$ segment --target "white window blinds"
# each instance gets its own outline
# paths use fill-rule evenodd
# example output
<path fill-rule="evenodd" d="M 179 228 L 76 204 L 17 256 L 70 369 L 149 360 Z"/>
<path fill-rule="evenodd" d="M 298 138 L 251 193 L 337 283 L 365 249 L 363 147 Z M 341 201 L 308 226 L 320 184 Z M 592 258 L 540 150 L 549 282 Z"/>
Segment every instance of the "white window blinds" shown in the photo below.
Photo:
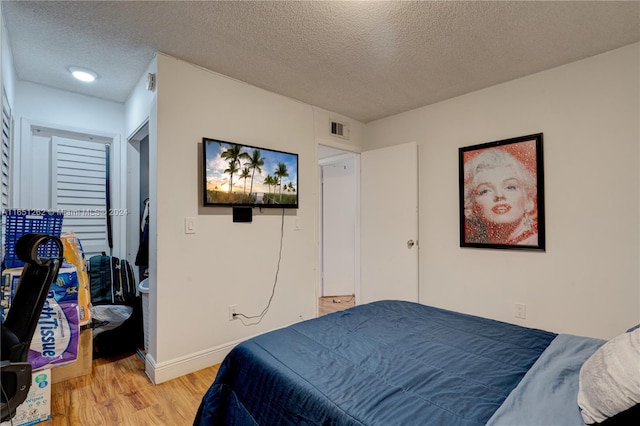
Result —
<path fill-rule="evenodd" d="M 53 173 L 52 180 L 52 197 L 54 210 L 64 212 L 63 232 L 73 231 L 80 240 L 87 258 L 104 251 L 108 252 L 106 217 L 106 178 L 105 143 L 91 142 L 54 136 L 52 140 Z"/>
<path fill-rule="evenodd" d="M 11 125 L 12 121 L 11 113 L 5 96 L 3 92 L 2 107 L 2 119 L 1 150 L 0 191 L 0 210 L 3 211 L 10 207 L 10 176 L 11 171 L 10 162 L 11 149 L 12 129 Z"/>

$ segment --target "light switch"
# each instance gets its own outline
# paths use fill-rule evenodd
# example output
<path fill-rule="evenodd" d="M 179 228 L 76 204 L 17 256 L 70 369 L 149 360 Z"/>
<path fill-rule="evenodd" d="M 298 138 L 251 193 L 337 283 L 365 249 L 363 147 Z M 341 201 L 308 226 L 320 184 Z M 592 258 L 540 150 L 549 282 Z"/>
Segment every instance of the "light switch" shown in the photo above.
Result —
<path fill-rule="evenodd" d="M 526 305 L 522 303 L 515 303 L 514 318 L 526 319 Z"/>
<path fill-rule="evenodd" d="M 195 234 L 196 232 L 196 218 L 192 217 L 185 217 L 185 234 Z"/>

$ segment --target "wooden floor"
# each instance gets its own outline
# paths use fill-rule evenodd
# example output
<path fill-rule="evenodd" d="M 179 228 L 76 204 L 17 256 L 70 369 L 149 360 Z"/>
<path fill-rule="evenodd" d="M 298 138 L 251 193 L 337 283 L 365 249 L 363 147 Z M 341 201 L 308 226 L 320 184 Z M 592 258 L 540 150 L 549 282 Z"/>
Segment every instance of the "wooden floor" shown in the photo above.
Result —
<path fill-rule="evenodd" d="M 102 358 L 93 360 L 92 374 L 53 384 L 51 399 L 51 420 L 38 424 L 44 426 L 83 426 L 106 425 L 130 426 L 191 425 L 202 397 L 215 378 L 219 365 L 213 366 L 158 385 L 153 385 L 145 374 L 143 361 L 139 355 L 133 354 L 116 358 Z M 322 315 L 346 309 L 355 305 L 354 295 L 325 297 L 319 299 L 319 314 Z"/>
<path fill-rule="evenodd" d="M 219 365 L 213 366 L 158 385 L 153 385 L 144 372 L 144 363 L 137 353 L 119 358 L 99 359 L 93 361 L 92 374 L 53 384 L 51 399 L 51 420 L 38 424 L 44 426 L 58 426 L 129 425 L 133 426 L 144 425 L 192 425 L 194 417 L 202 397 L 215 378 Z"/>
<path fill-rule="evenodd" d="M 355 296 L 351 295 L 344 296 L 333 296 L 321 297 L 319 300 L 319 315 L 323 315 L 334 312 L 339 311 L 346 309 L 355 305 Z"/>

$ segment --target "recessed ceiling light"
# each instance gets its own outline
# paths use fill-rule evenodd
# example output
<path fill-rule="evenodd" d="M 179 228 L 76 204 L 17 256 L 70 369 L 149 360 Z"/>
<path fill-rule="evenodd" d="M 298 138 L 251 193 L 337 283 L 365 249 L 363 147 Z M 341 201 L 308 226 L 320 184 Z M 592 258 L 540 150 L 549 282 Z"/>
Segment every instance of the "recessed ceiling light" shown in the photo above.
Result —
<path fill-rule="evenodd" d="M 69 70 L 74 77 L 79 80 L 85 82 L 92 82 L 99 76 L 94 72 L 85 68 L 75 67 L 70 67 Z"/>

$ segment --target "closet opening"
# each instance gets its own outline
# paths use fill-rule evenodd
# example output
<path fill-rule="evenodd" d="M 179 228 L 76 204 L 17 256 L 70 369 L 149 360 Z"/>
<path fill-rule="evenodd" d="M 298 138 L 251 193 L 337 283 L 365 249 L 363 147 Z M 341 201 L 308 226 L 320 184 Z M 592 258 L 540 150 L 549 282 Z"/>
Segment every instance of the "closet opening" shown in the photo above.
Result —
<path fill-rule="evenodd" d="M 127 174 L 128 178 L 127 193 L 127 204 L 130 208 L 127 226 L 127 260 L 133 265 L 142 305 L 143 325 L 144 332 L 143 347 L 138 348 L 142 355 L 146 355 L 148 348 L 149 289 L 149 204 L 150 200 L 149 187 L 149 127 L 147 121 L 128 139 L 127 154 Z"/>
<path fill-rule="evenodd" d="M 130 210 L 127 226 L 127 260 L 135 266 L 136 277 L 138 282 L 148 277 L 148 242 L 145 237 L 145 225 L 148 225 L 149 179 L 149 137 L 148 122 L 145 122 L 128 141 L 127 154 L 127 173 L 128 179 L 127 204 Z"/>

